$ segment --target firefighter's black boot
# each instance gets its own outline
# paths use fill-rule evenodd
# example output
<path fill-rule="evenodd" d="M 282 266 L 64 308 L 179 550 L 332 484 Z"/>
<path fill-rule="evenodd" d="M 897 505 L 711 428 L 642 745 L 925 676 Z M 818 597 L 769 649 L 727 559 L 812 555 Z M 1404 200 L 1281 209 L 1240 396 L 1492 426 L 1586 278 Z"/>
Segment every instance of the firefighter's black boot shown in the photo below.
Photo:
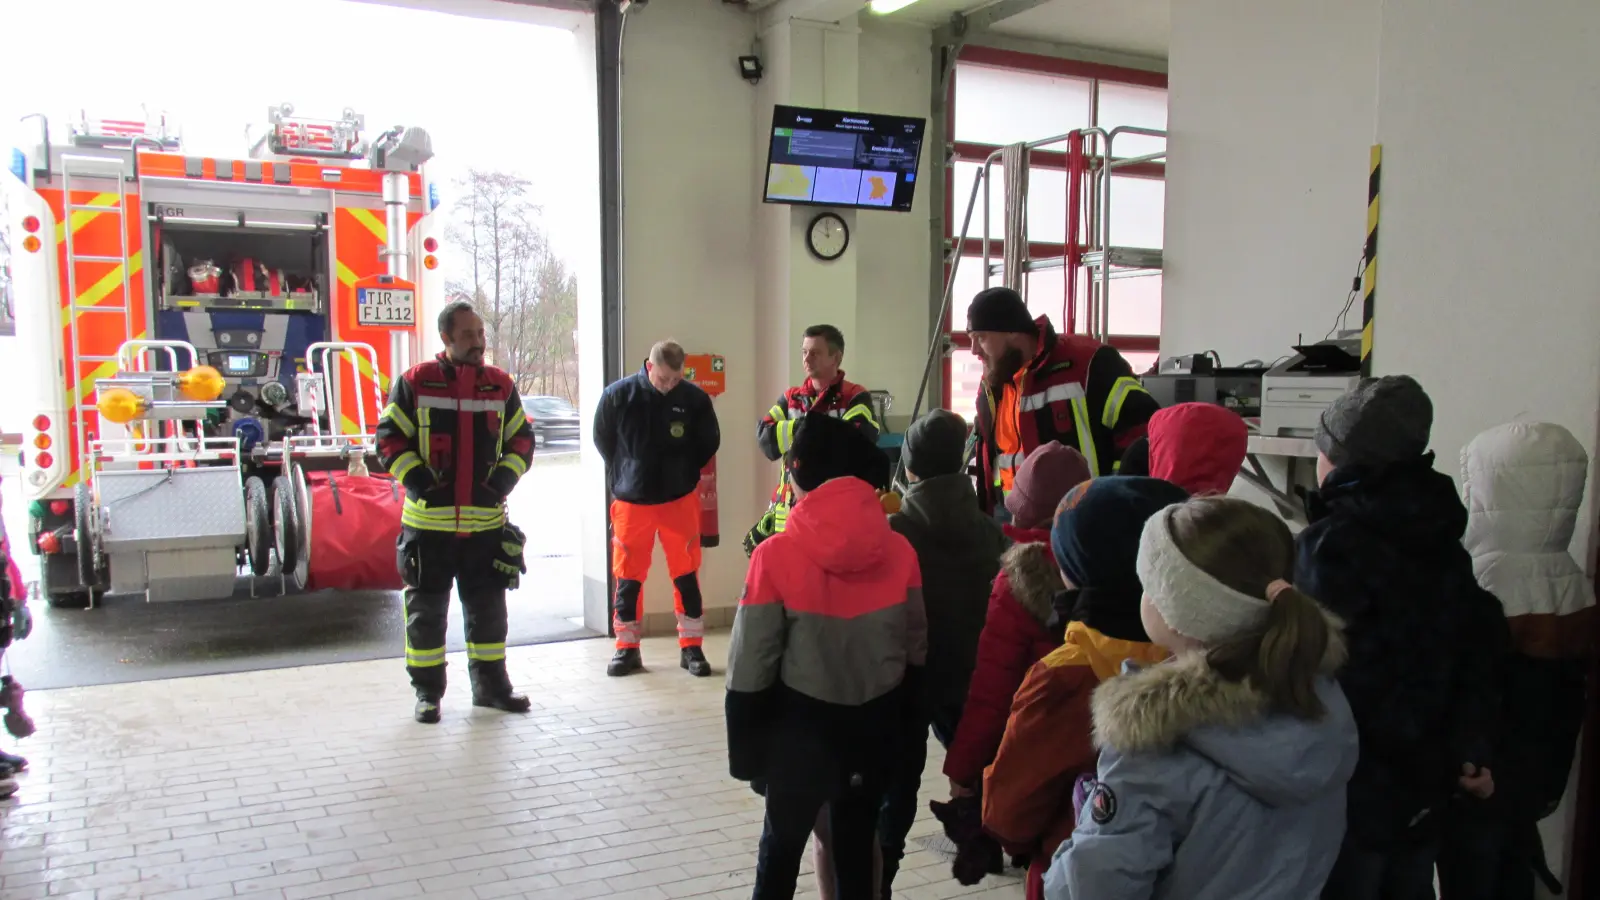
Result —
<path fill-rule="evenodd" d="M 473 706 L 491 708 L 510 713 L 528 713 L 531 709 L 531 699 L 508 688 L 503 692 L 490 693 L 474 691 Z"/>
<path fill-rule="evenodd" d="M 491 708 L 510 713 L 528 713 L 531 708 L 531 701 L 524 695 L 515 692 L 505 669 L 503 661 L 497 662 L 469 662 L 469 672 L 472 682 L 473 706 Z"/>
<path fill-rule="evenodd" d="M 617 649 L 607 668 L 607 675 L 614 677 L 625 676 L 643 668 L 641 655 L 638 648 Z"/>
<path fill-rule="evenodd" d="M 692 675 L 698 677 L 706 677 L 712 675 L 712 670 L 710 664 L 705 657 L 701 647 L 697 646 L 681 648 L 681 656 L 680 665 Z"/>
<path fill-rule="evenodd" d="M 417 699 L 414 712 L 414 717 L 417 722 L 424 724 L 438 724 L 441 718 L 439 699 L 419 693 Z"/>

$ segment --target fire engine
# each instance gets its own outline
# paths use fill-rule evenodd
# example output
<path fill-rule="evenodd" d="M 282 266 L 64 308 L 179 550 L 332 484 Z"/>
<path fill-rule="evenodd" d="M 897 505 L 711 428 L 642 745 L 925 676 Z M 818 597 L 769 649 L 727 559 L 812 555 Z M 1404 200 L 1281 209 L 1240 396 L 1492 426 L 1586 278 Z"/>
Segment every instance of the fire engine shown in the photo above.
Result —
<path fill-rule="evenodd" d="M 239 575 L 280 577 L 280 587 L 397 587 L 391 546 L 379 546 L 398 529 L 400 490 L 376 469 L 374 431 L 392 380 L 420 357 L 425 304 L 442 296 L 434 194 L 422 171 L 433 152 L 425 129 L 396 126 L 367 141 L 363 117 L 348 109 L 333 121 L 301 118 L 286 104 L 268 110 L 268 128 L 240 158 L 187 155 L 177 130 L 162 114 L 136 119 L 77 119 L 56 142 L 42 116 L 36 143 L 12 151 L 9 172 L 0 172 L 19 344 L 33 358 L 27 383 L 12 389 L 27 411 L 20 483 L 31 512 L 29 542 L 40 556 L 41 592 L 52 605 L 92 606 L 103 593 L 143 595 L 148 601 L 230 597 Z M 363 574 L 347 565 L 351 555 L 387 558 Z M 364 503 L 378 515 L 350 515 Z"/>

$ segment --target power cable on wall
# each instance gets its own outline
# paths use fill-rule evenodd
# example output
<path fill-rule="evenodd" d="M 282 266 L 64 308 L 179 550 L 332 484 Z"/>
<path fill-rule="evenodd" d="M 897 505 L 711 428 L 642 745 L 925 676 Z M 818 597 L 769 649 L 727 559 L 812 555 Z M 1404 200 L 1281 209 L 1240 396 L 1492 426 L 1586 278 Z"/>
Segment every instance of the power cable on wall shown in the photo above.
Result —
<path fill-rule="evenodd" d="M 1336 317 L 1333 325 L 1325 337 L 1325 340 L 1333 339 L 1339 331 L 1346 330 L 1348 315 L 1361 291 L 1362 281 L 1366 266 L 1365 251 L 1358 258 L 1357 267 L 1348 296 L 1341 311 Z"/>

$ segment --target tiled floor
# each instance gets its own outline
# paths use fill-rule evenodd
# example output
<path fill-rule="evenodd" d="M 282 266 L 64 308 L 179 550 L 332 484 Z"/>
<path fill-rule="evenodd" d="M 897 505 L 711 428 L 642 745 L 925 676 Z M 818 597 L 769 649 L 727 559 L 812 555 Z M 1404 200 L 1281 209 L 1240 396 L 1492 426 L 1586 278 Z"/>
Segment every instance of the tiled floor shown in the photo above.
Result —
<path fill-rule="evenodd" d="M 533 714 L 518 718 L 469 707 L 463 659 L 453 654 L 443 725 L 415 725 L 399 661 L 381 661 L 44 692 L 27 698 L 40 732 L 16 748 L 34 762 L 17 798 L 0 808 L 0 897 L 11 900 L 52 897 L 286 900 L 380 898 L 626 898 L 749 897 L 761 800 L 726 775 L 721 678 L 693 679 L 679 669 L 671 640 L 646 642 L 648 672 L 616 681 L 602 674 L 611 648 L 602 640 L 512 650 L 512 675 L 535 701 Z M 938 828 L 923 810 L 896 896 L 914 900 L 967 896 L 1021 898 L 1016 879 L 994 879 L 967 890 L 948 878 L 949 865 L 914 841 Z M 939 752 L 930 753 L 925 796 L 942 796 Z M 727 637 L 714 636 L 706 649 L 720 671 Z"/>

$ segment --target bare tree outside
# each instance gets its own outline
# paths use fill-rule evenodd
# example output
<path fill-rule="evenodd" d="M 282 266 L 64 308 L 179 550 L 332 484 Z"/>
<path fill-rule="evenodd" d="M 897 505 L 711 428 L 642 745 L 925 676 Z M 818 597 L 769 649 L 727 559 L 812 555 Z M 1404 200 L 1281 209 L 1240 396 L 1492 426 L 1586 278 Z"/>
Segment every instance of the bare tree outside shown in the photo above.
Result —
<path fill-rule="evenodd" d="M 577 287 L 575 275 L 553 251 L 542 224 L 542 209 L 531 200 L 533 182 L 508 172 L 470 169 L 466 177 L 455 182 L 461 198 L 445 237 L 461 251 L 464 263 L 457 275 L 446 282 L 449 297 L 469 299 L 482 315 L 488 334 L 487 359 L 512 375 L 523 395 L 554 395 L 577 405 Z"/>

